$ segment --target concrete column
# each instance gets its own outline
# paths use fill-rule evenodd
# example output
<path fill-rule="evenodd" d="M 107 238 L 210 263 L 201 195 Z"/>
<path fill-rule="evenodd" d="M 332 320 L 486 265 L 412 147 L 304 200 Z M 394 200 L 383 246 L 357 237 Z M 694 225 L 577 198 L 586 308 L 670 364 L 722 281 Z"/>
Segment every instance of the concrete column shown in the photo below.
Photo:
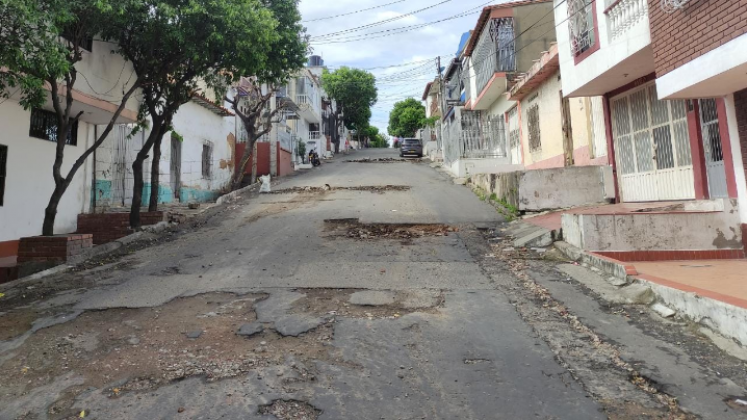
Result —
<path fill-rule="evenodd" d="M 724 98 L 725 110 L 729 136 L 731 146 L 733 167 L 725 169 L 734 171 L 740 215 L 740 219 L 743 224 L 747 224 L 747 177 L 745 173 L 745 161 L 747 157 L 743 155 L 740 143 L 740 135 L 738 125 L 737 112 L 734 95 L 732 94 Z M 743 142 L 747 142 L 747 139 L 742 139 Z"/>

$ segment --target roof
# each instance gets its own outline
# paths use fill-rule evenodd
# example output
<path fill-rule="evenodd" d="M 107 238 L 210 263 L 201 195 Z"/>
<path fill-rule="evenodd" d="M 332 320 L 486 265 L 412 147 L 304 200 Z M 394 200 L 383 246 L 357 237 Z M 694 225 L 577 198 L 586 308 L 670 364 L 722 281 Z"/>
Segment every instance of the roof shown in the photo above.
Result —
<path fill-rule="evenodd" d="M 424 92 L 422 96 L 422 100 L 425 101 L 429 95 L 430 93 L 431 88 L 434 82 L 428 82 L 426 86 Z"/>
<path fill-rule="evenodd" d="M 484 7 L 473 32 L 473 35 L 470 39 L 465 51 L 465 56 L 471 56 L 484 28 L 489 20 L 493 10 L 496 10 L 510 8 L 532 4 L 544 3 L 554 1 L 552 0 L 521 0 Z"/>
<path fill-rule="evenodd" d="M 471 30 L 462 34 L 457 52 L 456 53 L 456 57 L 459 57 L 462 52 L 469 41 L 473 31 Z"/>
<path fill-rule="evenodd" d="M 509 99 L 511 100 L 518 101 L 523 99 L 551 77 L 559 70 L 559 57 L 557 44 L 553 44 L 549 51 L 543 53 L 540 59 L 530 68 L 526 74 L 516 81 L 510 92 Z"/>
<path fill-rule="evenodd" d="M 197 104 L 210 111 L 217 115 L 224 117 L 230 116 L 234 116 L 234 113 L 224 107 L 219 105 L 203 96 L 195 93 L 192 96 L 191 100 Z"/>

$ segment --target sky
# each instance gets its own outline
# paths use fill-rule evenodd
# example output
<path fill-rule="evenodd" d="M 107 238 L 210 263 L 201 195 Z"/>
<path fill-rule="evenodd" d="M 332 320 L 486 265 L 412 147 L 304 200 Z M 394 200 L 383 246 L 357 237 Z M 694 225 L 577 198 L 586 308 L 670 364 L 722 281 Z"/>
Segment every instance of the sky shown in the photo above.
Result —
<path fill-rule="evenodd" d="M 503 3 L 507 0 L 302 0 L 299 6 L 304 24 L 307 28 L 314 54 L 322 56 L 330 71 L 343 66 L 365 69 L 376 75 L 379 100 L 372 111 L 371 125 L 378 127 L 383 134 L 387 132 L 389 113 L 395 102 L 411 97 L 421 100 L 426 84 L 437 76 L 436 57 L 441 56 L 444 67 L 455 54 L 462 34 L 474 28 L 480 11 L 487 5 Z M 348 30 L 368 26 L 362 29 Z M 439 23 L 432 22 L 446 20 Z"/>

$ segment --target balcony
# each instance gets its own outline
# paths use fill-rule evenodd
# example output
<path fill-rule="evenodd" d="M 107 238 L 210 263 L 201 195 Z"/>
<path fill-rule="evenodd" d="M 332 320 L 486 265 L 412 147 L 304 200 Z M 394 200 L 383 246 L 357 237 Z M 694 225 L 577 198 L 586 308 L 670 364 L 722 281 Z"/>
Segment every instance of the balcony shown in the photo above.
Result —
<path fill-rule="evenodd" d="M 508 89 L 507 73 L 512 73 L 516 71 L 516 57 L 514 33 L 514 18 L 497 18 L 488 21 L 482 32 L 471 56 L 472 64 L 470 71 L 470 75 L 474 82 L 473 86 L 476 97 L 472 97 L 473 104 L 471 108 L 477 110 L 485 110 Z"/>
<path fill-rule="evenodd" d="M 572 97 L 595 96 L 602 95 L 650 74 L 654 72 L 654 64 L 649 23 L 647 0 L 600 0 L 590 3 L 586 0 L 569 0 L 555 9 L 555 21 L 562 22 L 558 27 L 557 32 L 564 94 Z"/>
<path fill-rule="evenodd" d="M 298 94 L 295 99 L 295 103 L 298 109 L 296 111 L 299 116 L 308 122 L 317 124 L 321 122 L 321 111 L 319 102 L 316 96 L 305 94 Z"/>
<path fill-rule="evenodd" d="M 310 131 L 309 134 L 309 140 L 317 140 L 321 138 L 321 133 L 318 131 Z"/>

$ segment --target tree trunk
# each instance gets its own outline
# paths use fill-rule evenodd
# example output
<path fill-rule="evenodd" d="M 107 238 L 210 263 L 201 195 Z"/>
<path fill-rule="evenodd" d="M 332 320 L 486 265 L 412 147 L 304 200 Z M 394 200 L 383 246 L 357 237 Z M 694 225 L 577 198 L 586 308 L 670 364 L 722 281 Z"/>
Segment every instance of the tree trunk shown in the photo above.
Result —
<path fill-rule="evenodd" d="M 142 196 L 144 184 L 143 179 L 143 161 L 147 158 L 147 154 L 141 159 L 142 150 L 133 163 L 132 168 L 133 168 L 134 182 L 133 195 L 130 216 L 130 227 L 134 230 L 141 228 L 140 209 L 142 202 Z"/>
<path fill-rule="evenodd" d="M 151 188 L 148 212 L 154 212 L 158 210 L 158 205 L 160 189 L 160 169 L 161 147 L 164 132 L 156 138 L 153 147 L 153 158 L 151 168 Z"/>
<path fill-rule="evenodd" d="M 252 145 L 251 141 L 249 141 L 241 156 L 240 161 L 239 167 L 236 171 L 232 180 L 233 190 L 236 190 L 240 188 L 242 183 L 245 176 L 246 168 L 249 162 L 251 155 Z"/>
<path fill-rule="evenodd" d="M 252 161 L 251 183 L 252 185 L 256 183 L 257 181 L 257 173 L 258 151 L 258 141 L 255 141 L 253 146 Z"/>
<path fill-rule="evenodd" d="M 47 207 L 45 210 L 45 217 L 43 222 L 42 235 L 45 236 L 54 236 L 54 225 L 57 213 L 57 209 L 60 201 L 68 186 L 63 183 L 56 185 Z"/>

